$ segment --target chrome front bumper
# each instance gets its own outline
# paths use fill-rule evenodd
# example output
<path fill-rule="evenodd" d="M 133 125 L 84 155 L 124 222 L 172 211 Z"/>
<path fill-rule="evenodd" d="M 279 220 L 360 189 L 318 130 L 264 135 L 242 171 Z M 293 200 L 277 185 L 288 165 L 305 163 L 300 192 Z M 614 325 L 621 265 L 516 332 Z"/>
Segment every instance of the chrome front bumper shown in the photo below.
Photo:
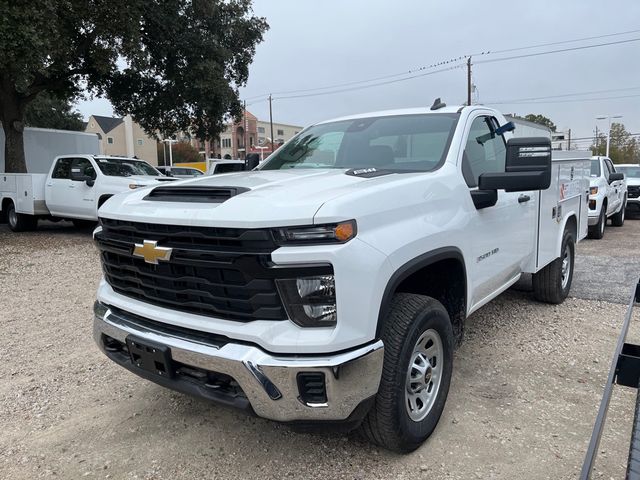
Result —
<path fill-rule="evenodd" d="M 103 352 L 113 360 L 133 372 L 167 387 L 183 390 L 171 382 L 175 380 L 152 375 L 138 370 L 125 355 L 120 355 L 117 360 L 105 347 L 105 339 L 113 339 L 124 344 L 129 334 L 140 340 L 169 347 L 172 360 L 182 365 L 232 377 L 240 387 L 252 409 L 257 415 L 268 419 L 285 422 L 314 422 L 347 420 L 360 404 L 375 395 L 378 390 L 382 369 L 384 351 L 382 340 L 347 352 L 318 356 L 269 354 L 255 346 L 230 342 L 216 345 L 203 341 L 201 337 L 178 333 L 168 325 L 166 329 L 156 322 L 145 323 L 144 319 L 132 316 L 120 311 L 114 311 L 96 301 L 94 321 L 94 339 Z M 297 375 L 302 372 L 324 372 L 327 403 L 305 403 L 300 397 Z M 188 392 L 199 395 L 204 387 Z"/>

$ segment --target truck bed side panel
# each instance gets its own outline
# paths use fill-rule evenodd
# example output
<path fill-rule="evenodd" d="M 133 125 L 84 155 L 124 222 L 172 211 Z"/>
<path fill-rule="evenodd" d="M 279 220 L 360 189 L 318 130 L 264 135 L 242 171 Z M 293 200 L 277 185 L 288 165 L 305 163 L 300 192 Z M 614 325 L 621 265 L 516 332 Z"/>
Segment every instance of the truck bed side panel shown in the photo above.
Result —
<path fill-rule="evenodd" d="M 587 161 L 580 159 L 564 159 L 562 160 L 554 160 L 552 166 L 552 179 L 550 188 L 541 192 L 538 225 L 539 236 L 538 240 L 536 272 L 543 268 L 559 256 L 564 229 L 569 217 L 575 216 L 577 224 L 577 242 L 586 236 L 587 222 L 587 207 L 589 168 Z"/>

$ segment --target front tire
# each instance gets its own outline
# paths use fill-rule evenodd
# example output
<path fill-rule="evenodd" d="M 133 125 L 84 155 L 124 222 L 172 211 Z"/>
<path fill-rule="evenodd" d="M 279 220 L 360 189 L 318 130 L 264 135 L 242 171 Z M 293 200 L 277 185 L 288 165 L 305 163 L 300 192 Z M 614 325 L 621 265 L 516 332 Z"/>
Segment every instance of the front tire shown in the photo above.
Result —
<path fill-rule="evenodd" d="M 556 304 L 562 303 L 568 295 L 570 290 L 574 268 L 575 252 L 575 241 L 573 235 L 569 230 L 564 230 L 563 239 L 561 249 L 561 256 L 533 275 L 533 283 L 534 295 L 537 300 L 547 303 Z"/>
<path fill-rule="evenodd" d="M 365 437 L 374 443 L 393 451 L 405 453 L 415 450 L 431 435 L 437 424 L 443 411 L 451 381 L 454 343 L 452 326 L 448 313 L 442 304 L 433 298 L 415 294 L 399 293 L 393 296 L 389 313 L 383 321 L 381 336 L 385 348 L 383 369 L 379 389 L 372 407 L 360 428 Z"/>
<path fill-rule="evenodd" d="M 16 212 L 15 207 L 13 203 L 9 203 L 7 210 L 7 221 L 10 229 L 14 232 L 21 232 L 25 231 L 34 230 L 37 226 L 37 218 L 31 215 L 21 214 Z"/>

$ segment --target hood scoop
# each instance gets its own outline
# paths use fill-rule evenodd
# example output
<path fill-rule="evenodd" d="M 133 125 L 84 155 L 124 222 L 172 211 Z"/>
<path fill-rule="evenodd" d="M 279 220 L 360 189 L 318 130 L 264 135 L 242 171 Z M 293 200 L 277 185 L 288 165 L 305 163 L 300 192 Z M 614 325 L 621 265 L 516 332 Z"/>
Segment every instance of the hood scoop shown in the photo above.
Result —
<path fill-rule="evenodd" d="M 180 186 L 162 186 L 154 188 L 144 199 L 150 201 L 200 203 L 222 203 L 231 198 L 242 193 L 249 191 L 250 189 L 242 187 L 222 187 L 200 186 L 192 186 L 188 185 Z"/>

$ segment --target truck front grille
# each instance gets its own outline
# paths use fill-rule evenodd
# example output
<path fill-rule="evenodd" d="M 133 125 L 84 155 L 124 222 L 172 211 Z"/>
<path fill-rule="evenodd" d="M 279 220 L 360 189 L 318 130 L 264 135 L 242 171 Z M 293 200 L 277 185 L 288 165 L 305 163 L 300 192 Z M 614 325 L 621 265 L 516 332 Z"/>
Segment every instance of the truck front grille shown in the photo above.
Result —
<path fill-rule="evenodd" d="M 180 311 L 230 320 L 246 322 L 258 319 L 267 320 L 283 320 L 287 317 L 275 285 L 275 276 L 292 269 L 277 269 L 270 266 L 270 255 L 277 247 L 269 229 L 234 229 L 165 225 L 123 221 L 102 218 L 103 229 L 95 237 L 101 256 L 105 279 L 115 292 L 148 303 Z M 149 264 L 142 258 L 133 255 L 135 244 L 143 244 L 144 240 L 157 241 L 158 246 L 173 248 L 169 261 L 161 261 L 157 264 Z"/>
<path fill-rule="evenodd" d="M 628 186 L 628 198 L 636 198 L 640 197 L 640 186 Z"/>

